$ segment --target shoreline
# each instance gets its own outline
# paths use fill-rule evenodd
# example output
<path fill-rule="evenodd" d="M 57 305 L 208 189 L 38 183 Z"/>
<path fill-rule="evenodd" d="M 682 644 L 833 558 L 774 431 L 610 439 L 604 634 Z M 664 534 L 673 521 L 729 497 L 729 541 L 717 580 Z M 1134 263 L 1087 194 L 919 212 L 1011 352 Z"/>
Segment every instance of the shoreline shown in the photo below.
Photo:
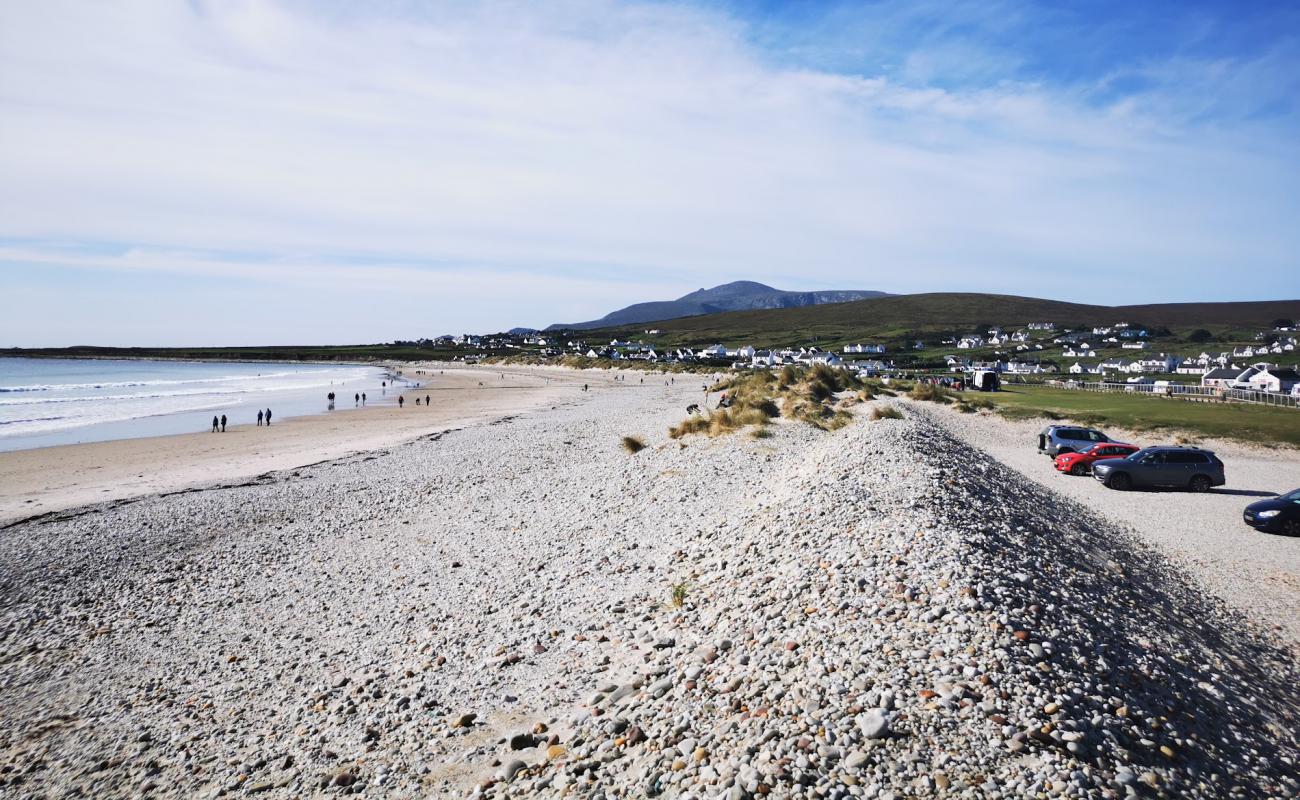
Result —
<path fill-rule="evenodd" d="M 581 388 L 583 373 L 553 374 L 548 370 L 500 370 L 436 364 L 389 364 L 414 378 L 416 370 L 444 370 L 445 375 L 423 376 L 427 385 L 404 392 L 437 395 L 440 401 L 430 409 L 409 404 L 403 409 L 389 403 L 286 418 L 263 430 L 254 424 L 231 425 L 225 433 L 197 432 L 69 444 L 0 452 L 0 528 L 83 506 L 163 494 L 197 486 L 244 480 L 268 473 L 383 449 L 451 428 L 463 428 L 561 403 Z M 614 381 L 586 378 L 597 389 Z M 505 385 L 494 385 L 501 373 L 515 380 Z"/>

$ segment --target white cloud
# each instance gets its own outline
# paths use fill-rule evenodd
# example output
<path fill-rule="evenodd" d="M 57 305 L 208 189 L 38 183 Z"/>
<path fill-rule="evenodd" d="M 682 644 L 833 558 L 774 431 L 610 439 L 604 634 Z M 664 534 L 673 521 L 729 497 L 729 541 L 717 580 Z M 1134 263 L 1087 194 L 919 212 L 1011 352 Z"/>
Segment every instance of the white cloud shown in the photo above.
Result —
<path fill-rule="evenodd" d="M 734 278 L 785 279 L 791 288 L 992 289 L 1095 300 L 1212 298 L 1224 263 L 1253 264 L 1264 278 L 1255 294 L 1280 293 L 1297 244 L 1296 145 L 1262 126 L 1205 129 L 1150 117 L 1144 105 L 1100 107 L 1073 93 L 1023 83 L 950 91 L 774 65 L 745 41 L 743 24 L 717 13 L 670 6 L 603 2 L 467 4 L 380 12 L 344 6 L 323 14 L 316 4 L 123 2 L 83 4 L 53 1 L 5 6 L 0 27 L 0 238 L 22 242 L 23 257 L 0 262 L 0 281 L 20 270 L 137 268 L 130 256 L 84 265 L 42 242 L 116 243 L 152 258 L 149 270 L 295 282 L 309 263 L 318 282 L 367 279 L 407 291 L 443 291 L 476 279 L 504 300 L 492 317 L 451 296 L 442 301 L 453 328 L 477 328 L 595 316 L 616 306 Z M 1150 271 L 1133 296 L 1113 297 L 1104 280 Z M 918 52 L 908 68 L 920 75 L 963 50 Z"/>

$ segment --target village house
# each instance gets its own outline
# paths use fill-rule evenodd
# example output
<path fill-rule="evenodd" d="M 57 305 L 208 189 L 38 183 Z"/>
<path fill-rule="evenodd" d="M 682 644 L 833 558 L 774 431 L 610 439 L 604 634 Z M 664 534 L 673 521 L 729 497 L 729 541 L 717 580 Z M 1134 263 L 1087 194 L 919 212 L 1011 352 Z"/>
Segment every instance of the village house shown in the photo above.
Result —
<path fill-rule="evenodd" d="M 984 346 L 985 342 L 984 337 L 973 336 L 965 336 L 958 340 L 957 345 L 958 349 L 972 349 Z"/>
<path fill-rule="evenodd" d="M 1048 322 L 1035 322 L 1027 324 L 1028 330 L 1050 331 L 1055 329 L 1055 324 Z"/>
<path fill-rule="evenodd" d="M 886 352 L 886 347 L 882 344 L 852 344 L 844 347 L 842 352 L 847 353 L 864 354 L 882 354 Z"/>
<path fill-rule="evenodd" d="M 1279 393 L 1291 393 L 1294 387 L 1300 384 L 1300 376 L 1295 369 L 1271 366 L 1259 370 L 1246 380 L 1250 388 L 1259 391 Z"/>
<path fill-rule="evenodd" d="M 1145 349 L 1147 346 L 1147 342 L 1143 341 L 1126 341 L 1121 344 L 1121 349 Z"/>

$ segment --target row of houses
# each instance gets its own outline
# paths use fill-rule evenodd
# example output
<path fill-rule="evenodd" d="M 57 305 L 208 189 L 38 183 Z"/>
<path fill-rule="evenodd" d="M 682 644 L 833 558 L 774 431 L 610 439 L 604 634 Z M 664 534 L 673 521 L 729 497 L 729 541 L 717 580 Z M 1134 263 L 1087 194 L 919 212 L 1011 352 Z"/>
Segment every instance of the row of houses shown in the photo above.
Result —
<path fill-rule="evenodd" d="M 1138 359 L 1110 359 L 1091 365 L 1087 365 L 1076 362 L 1067 369 L 1070 374 L 1103 375 L 1110 373 L 1139 374 L 1152 372 L 1157 373 L 1173 373 L 1181 361 L 1175 356 L 1160 353 L 1161 355 Z"/>

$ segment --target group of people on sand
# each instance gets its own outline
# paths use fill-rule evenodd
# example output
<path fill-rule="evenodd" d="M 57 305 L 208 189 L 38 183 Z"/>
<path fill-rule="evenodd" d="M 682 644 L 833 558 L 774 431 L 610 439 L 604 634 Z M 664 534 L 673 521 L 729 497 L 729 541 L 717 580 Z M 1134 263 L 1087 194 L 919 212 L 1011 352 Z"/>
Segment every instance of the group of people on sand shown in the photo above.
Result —
<path fill-rule="evenodd" d="M 212 418 L 212 432 L 225 432 L 227 425 L 227 416 L 224 414 Z M 259 409 L 257 413 L 257 425 L 262 426 L 264 422 L 268 426 L 271 424 L 272 412 L 268 407 L 265 411 Z"/>
<path fill-rule="evenodd" d="M 431 399 L 429 395 L 425 395 L 423 399 L 425 407 L 431 407 Z M 400 408 L 404 407 L 404 396 L 399 394 L 398 403 Z M 420 406 L 421 400 L 419 396 L 416 396 L 414 403 L 416 406 Z"/>

